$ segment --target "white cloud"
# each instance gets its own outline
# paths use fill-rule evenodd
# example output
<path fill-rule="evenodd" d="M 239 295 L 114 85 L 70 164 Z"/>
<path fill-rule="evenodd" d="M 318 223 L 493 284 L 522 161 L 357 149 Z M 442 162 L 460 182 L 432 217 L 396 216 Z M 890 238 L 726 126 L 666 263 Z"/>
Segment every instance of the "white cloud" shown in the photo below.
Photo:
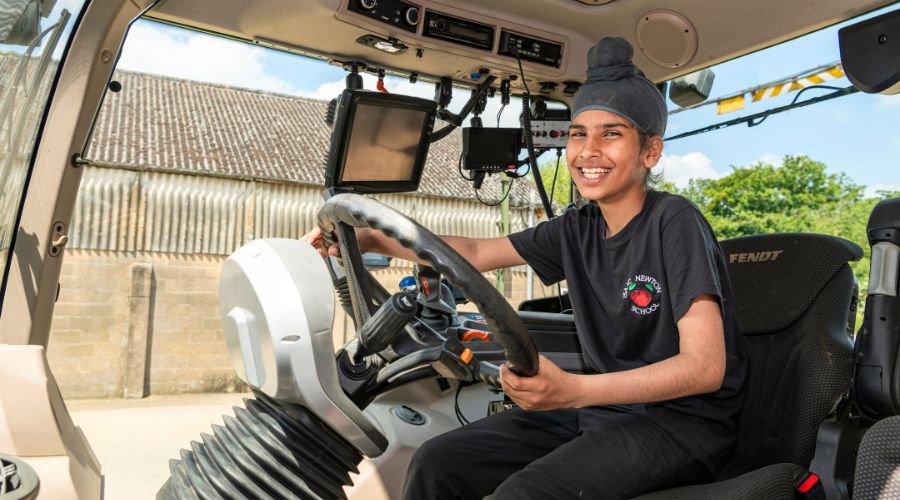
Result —
<path fill-rule="evenodd" d="M 896 94 L 892 95 L 877 95 L 879 107 L 886 108 L 900 107 L 900 94 Z"/>
<path fill-rule="evenodd" d="M 782 156 L 774 153 L 764 153 L 753 163 L 761 163 L 776 166 L 782 165 L 783 161 Z"/>
<path fill-rule="evenodd" d="M 865 189 L 864 196 L 867 197 L 874 197 L 878 196 L 878 191 L 900 191 L 900 183 L 882 183 L 869 186 Z"/>
<path fill-rule="evenodd" d="M 298 95 L 305 97 L 322 100 L 330 100 L 338 96 L 344 89 L 346 84 L 344 78 L 331 82 L 322 83 L 319 87 L 312 91 L 299 91 Z M 364 88 L 374 89 L 377 81 L 377 77 L 366 73 L 362 73 Z"/>
<path fill-rule="evenodd" d="M 161 29 L 153 25 L 139 22 L 133 26 L 128 36 L 118 68 L 232 86 L 290 94 L 324 100 L 329 100 L 339 95 L 345 87 L 345 78 L 320 84 L 315 90 L 301 90 L 302 82 L 291 82 L 269 73 L 262 59 L 265 49 L 226 39 L 192 32 L 176 33 Z M 411 83 L 406 79 L 388 76 L 384 82 L 389 92 L 430 99 L 434 98 L 434 84 L 425 82 Z M 514 99 L 501 115 L 501 127 L 518 127 L 522 101 Z M 496 116 L 500 109 L 500 100 L 498 96 L 489 100 L 482 117 L 485 126 L 496 126 Z M 470 94 L 469 90 L 454 88 L 454 98 L 450 106 L 451 111 L 458 112 L 466 102 Z M 378 77 L 367 73 L 362 73 L 364 88 L 374 90 Z"/>
<path fill-rule="evenodd" d="M 137 23 L 130 30 L 117 68 L 213 83 L 296 95 L 298 91 L 290 82 L 269 73 L 261 60 L 265 49 L 222 38 L 196 33 L 175 34 L 152 25 Z"/>
<path fill-rule="evenodd" d="M 723 175 L 713 168 L 711 159 L 702 152 L 691 152 L 684 155 L 671 154 L 663 155 L 659 163 L 654 169 L 654 173 L 662 173 L 665 180 L 669 181 L 680 187 L 686 187 L 692 178 L 718 178 Z"/>

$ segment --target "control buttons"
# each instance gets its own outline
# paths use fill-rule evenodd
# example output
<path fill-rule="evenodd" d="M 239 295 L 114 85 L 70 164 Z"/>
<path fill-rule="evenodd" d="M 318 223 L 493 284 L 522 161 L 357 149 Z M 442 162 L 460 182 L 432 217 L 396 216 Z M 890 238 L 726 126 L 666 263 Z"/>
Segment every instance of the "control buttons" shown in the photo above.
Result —
<path fill-rule="evenodd" d="M 410 7 L 405 11 L 404 18 L 405 22 L 411 26 L 415 26 L 419 23 L 420 17 L 419 9 L 416 7 Z M 369 1 L 375 1 L 371 0 Z"/>
<path fill-rule="evenodd" d="M 377 5 L 377 0 L 359 0 L 360 5 L 364 8 L 367 9 L 374 9 Z"/>

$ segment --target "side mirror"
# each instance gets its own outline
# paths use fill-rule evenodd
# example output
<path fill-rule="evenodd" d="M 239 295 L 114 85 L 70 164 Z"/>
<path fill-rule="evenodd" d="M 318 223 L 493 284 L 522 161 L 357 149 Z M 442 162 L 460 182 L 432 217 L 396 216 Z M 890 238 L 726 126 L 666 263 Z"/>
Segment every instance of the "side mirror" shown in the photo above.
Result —
<path fill-rule="evenodd" d="M 680 107 L 684 108 L 698 104 L 709 98 L 710 93 L 715 77 L 714 71 L 708 69 L 704 69 L 672 80 L 669 86 L 669 98 Z"/>
<path fill-rule="evenodd" d="M 31 46 L 40 33 L 40 17 L 47 17 L 55 4 L 55 0 L 44 1 L 40 0 L 5 0 L 3 4 L 4 16 L 0 17 L 0 43 L 10 45 Z"/>
<path fill-rule="evenodd" d="M 900 10 L 896 10 L 840 29 L 838 33 L 841 59 L 845 73 L 855 88 L 867 93 L 900 94 L 900 33 Z"/>

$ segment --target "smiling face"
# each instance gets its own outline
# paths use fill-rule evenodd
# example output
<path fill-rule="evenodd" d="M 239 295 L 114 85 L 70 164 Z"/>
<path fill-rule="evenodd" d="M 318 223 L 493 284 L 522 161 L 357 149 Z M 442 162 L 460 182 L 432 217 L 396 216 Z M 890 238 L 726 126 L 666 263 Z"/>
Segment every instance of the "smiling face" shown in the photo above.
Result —
<path fill-rule="evenodd" d="M 603 110 L 588 110 L 580 113 L 573 119 L 569 132 L 566 152 L 568 167 L 572 178 L 583 197 L 601 203 L 612 203 L 633 196 L 639 196 L 644 190 L 649 169 L 656 165 L 662 152 L 662 139 L 658 136 L 649 137 L 642 149 L 639 132 L 626 118 Z"/>

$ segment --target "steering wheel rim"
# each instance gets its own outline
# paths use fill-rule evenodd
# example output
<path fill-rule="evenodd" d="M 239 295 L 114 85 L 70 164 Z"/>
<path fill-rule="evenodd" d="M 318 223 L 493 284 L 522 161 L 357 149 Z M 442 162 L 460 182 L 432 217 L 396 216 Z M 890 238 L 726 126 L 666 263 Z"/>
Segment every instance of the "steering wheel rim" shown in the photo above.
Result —
<path fill-rule="evenodd" d="M 398 242 L 443 275 L 471 301 L 485 317 L 495 339 L 503 347 L 510 371 L 522 376 L 534 376 L 538 370 L 538 351 L 524 324 L 505 298 L 466 260 L 436 235 L 412 219 L 372 198 L 352 193 L 340 193 L 328 199 L 319 211 L 319 225 L 325 235 L 330 235 L 338 222 L 357 228 L 368 228 L 377 229 Z"/>

